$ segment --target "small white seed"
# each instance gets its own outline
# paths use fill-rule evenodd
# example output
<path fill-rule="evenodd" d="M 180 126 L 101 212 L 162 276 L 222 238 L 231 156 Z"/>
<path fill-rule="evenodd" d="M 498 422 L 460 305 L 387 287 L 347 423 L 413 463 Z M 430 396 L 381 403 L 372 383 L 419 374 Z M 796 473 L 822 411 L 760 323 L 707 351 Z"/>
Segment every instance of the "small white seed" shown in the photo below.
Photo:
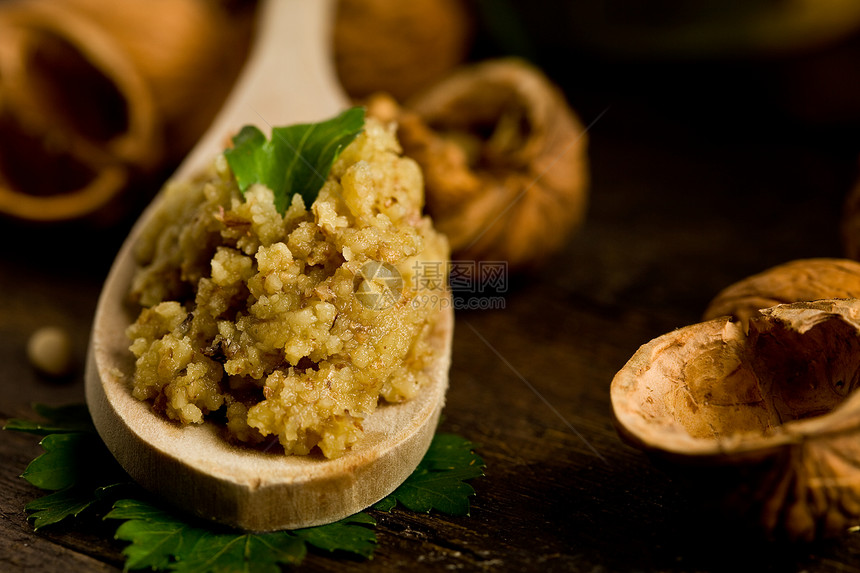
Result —
<path fill-rule="evenodd" d="M 39 329 L 31 335 L 27 345 L 27 355 L 33 367 L 47 375 L 59 377 L 69 374 L 72 367 L 72 349 L 71 338 L 65 329 L 55 326 L 47 326 Z"/>

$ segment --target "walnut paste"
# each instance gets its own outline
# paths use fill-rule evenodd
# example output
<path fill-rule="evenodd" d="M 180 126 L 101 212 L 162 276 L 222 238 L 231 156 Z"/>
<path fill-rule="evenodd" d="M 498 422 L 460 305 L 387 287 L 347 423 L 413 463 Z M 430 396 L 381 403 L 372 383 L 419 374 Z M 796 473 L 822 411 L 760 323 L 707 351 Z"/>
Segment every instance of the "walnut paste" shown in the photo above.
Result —
<path fill-rule="evenodd" d="M 309 454 L 316 446 L 328 459 L 339 456 L 361 437 L 361 420 L 373 412 L 379 401 L 398 402 L 414 397 L 424 381 L 423 369 L 431 359 L 427 338 L 439 309 L 425 301 L 442 300 L 439 281 L 421 280 L 422 264 L 440 265 L 449 258 L 447 241 L 421 213 L 424 199 L 422 173 L 415 162 L 403 156 L 392 128 L 369 119 L 362 134 L 343 151 L 309 210 L 296 195 L 283 217 L 275 209 L 272 190 L 256 184 L 242 197 L 224 156 L 219 156 L 208 170 L 189 182 L 171 183 L 137 249 L 139 267 L 130 296 L 144 308 L 127 331 L 136 360 L 132 395 L 151 402 L 154 410 L 181 424 L 198 424 L 209 418 L 225 421 L 229 439 L 256 445 L 275 435 L 287 454 Z M 376 292 L 378 301 L 367 298 Z"/>

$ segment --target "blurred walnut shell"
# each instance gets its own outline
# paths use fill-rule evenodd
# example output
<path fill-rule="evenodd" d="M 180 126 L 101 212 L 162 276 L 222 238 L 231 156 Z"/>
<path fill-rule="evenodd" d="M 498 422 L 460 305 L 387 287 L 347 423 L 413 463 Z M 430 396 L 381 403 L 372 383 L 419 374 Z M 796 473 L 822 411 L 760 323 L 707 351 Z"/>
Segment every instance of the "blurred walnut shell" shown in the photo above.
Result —
<path fill-rule="evenodd" d="M 436 82 L 457 65 L 465 61 L 472 40 L 472 20 L 466 3 L 461 0 L 412 0 L 408 1 L 374 0 L 339 0 L 333 29 L 335 67 L 344 90 L 353 98 L 365 98 L 376 92 L 385 92 L 401 100 Z"/>
<path fill-rule="evenodd" d="M 562 19 L 562 25 L 548 26 L 547 38 L 540 39 L 558 50 L 586 48 L 606 55 L 660 60 L 671 59 L 754 59 L 788 54 L 807 53 L 835 43 L 855 33 L 860 27 L 860 6 L 852 0 L 793 0 L 789 2 L 766 0 L 749 0 L 730 6 L 723 2 L 690 2 L 686 0 L 663 0 L 657 8 L 634 13 L 636 2 L 623 1 L 614 5 L 602 0 L 600 10 L 594 2 L 571 3 L 568 9 L 559 14 L 558 3 L 540 0 L 526 3 L 528 10 L 524 17 L 528 22 L 555 17 Z"/>
<path fill-rule="evenodd" d="M 427 209 L 437 228 L 448 236 L 454 257 L 462 260 L 507 261 L 512 271 L 535 267 L 560 249 L 584 217 L 587 203 L 588 168 L 586 131 L 558 88 L 541 71 L 518 59 L 490 60 L 463 68 L 407 102 L 402 110 L 393 110 L 395 104 L 378 98 L 370 103 L 370 114 L 398 121 L 398 136 L 405 153 L 421 165 L 425 179 Z"/>
<path fill-rule="evenodd" d="M 840 229 L 843 249 L 843 251 L 846 257 L 853 260 L 860 260 L 860 178 L 858 178 L 853 187 L 848 193 L 844 203 Z"/>
<path fill-rule="evenodd" d="M 16 0 L 0 5 L 0 212 L 28 220 L 52 221 L 77 218 L 97 210 L 123 190 L 132 175 L 149 172 L 182 156 L 208 125 L 230 88 L 243 60 L 250 19 L 244 16 L 231 20 L 223 8 L 206 0 Z"/>
<path fill-rule="evenodd" d="M 761 309 L 781 304 L 822 299 L 860 298 L 860 263 L 851 260 L 831 258 L 818 258 L 794 260 L 774 267 L 744 279 L 722 290 L 710 303 L 703 316 L 703 321 L 727 315 L 744 321 Z"/>
<path fill-rule="evenodd" d="M 717 496 L 732 515 L 745 517 L 772 536 L 797 540 L 808 540 L 838 535 L 860 522 L 860 394 L 854 391 L 860 383 L 860 299 L 805 302 L 770 307 L 750 319 L 748 335 L 740 324 L 725 317 L 685 327 L 664 335 L 642 346 L 612 380 L 610 399 L 620 436 L 686 477 L 702 496 Z"/>

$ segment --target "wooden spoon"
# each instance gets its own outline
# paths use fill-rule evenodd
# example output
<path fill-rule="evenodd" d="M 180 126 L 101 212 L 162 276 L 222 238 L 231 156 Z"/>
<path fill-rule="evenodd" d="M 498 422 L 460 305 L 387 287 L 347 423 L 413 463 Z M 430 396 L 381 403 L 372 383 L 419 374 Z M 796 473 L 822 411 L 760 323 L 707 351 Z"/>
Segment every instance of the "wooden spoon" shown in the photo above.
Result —
<path fill-rule="evenodd" d="M 211 423 L 181 427 L 153 413 L 148 403 L 137 400 L 130 394 L 134 362 L 124 331 L 138 313 L 125 302 L 135 268 L 134 245 L 155 211 L 150 205 L 135 226 L 117 256 L 99 300 L 94 322 L 86 373 L 86 397 L 97 431 L 118 461 L 137 482 L 185 511 L 247 530 L 293 529 L 332 522 L 362 510 L 389 494 L 410 475 L 425 454 L 436 429 L 447 386 L 453 324 L 452 308 L 447 304 L 432 338 L 437 357 L 428 369 L 430 382 L 413 400 L 397 405 L 381 405 L 363 424 L 364 434 L 359 443 L 339 459 L 327 460 L 319 456 L 288 456 L 232 446 L 220 436 L 220 429 Z M 335 79 L 330 56 L 328 28 L 333 16 L 334 0 L 268 0 L 261 4 L 257 42 L 235 89 L 219 117 L 173 177 L 186 179 L 224 149 L 226 140 L 248 122 L 263 127 L 326 119 L 348 105 Z"/>

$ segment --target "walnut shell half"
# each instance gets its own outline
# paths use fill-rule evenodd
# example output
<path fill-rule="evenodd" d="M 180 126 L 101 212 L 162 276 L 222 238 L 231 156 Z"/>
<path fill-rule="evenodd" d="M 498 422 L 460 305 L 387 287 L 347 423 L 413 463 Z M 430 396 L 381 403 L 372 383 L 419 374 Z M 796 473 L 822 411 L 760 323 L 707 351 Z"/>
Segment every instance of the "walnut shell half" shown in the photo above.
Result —
<path fill-rule="evenodd" d="M 154 174 L 182 158 L 208 126 L 229 91 L 242 64 L 251 27 L 251 9 L 228 10 L 218 3 L 195 0 L 31 0 L 0 3 L 0 214 L 28 221 L 66 221 L 99 214 L 121 205 L 117 200 L 128 188 L 129 181 Z"/>
<path fill-rule="evenodd" d="M 696 487 L 720 498 L 722 506 L 747 517 L 772 536 L 806 540 L 837 535 L 860 522 L 860 393 L 854 392 L 860 383 L 860 300 L 829 300 L 774 306 L 751 318 L 747 335 L 741 324 L 725 317 L 685 327 L 652 340 L 640 348 L 611 382 L 611 400 L 617 427 L 623 438 L 689 477 L 693 474 Z"/>
<path fill-rule="evenodd" d="M 703 321 L 726 315 L 730 315 L 744 321 L 761 309 L 781 304 L 832 298 L 860 298 L 860 263 L 846 259 L 824 258 L 794 260 L 771 268 L 737 282 L 722 290 L 710 303 L 703 316 Z"/>
<path fill-rule="evenodd" d="M 408 101 L 401 110 L 393 101 L 375 98 L 369 102 L 369 113 L 385 121 L 397 121 L 402 150 L 420 164 L 425 178 L 427 209 L 438 229 L 448 236 L 454 256 L 463 260 L 506 261 L 513 272 L 538 266 L 564 246 L 571 232 L 583 221 L 587 205 L 589 174 L 586 130 L 560 90 L 538 69 L 522 60 L 506 58 L 465 66 Z"/>

